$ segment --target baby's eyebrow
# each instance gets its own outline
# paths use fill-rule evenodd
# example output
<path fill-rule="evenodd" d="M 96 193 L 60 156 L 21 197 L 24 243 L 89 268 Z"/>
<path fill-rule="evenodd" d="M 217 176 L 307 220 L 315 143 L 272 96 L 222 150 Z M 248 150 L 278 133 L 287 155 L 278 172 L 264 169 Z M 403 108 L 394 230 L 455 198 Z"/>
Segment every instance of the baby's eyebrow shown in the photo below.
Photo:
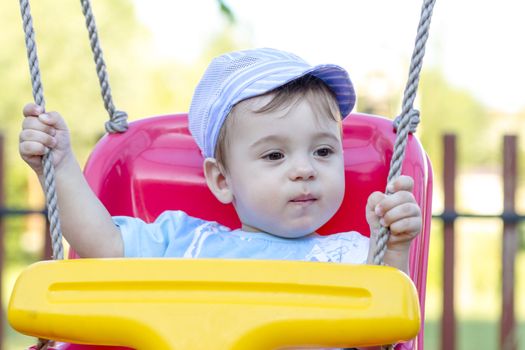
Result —
<path fill-rule="evenodd" d="M 287 136 L 281 135 L 268 135 L 257 140 L 250 145 L 250 148 L 255 148 L 258 146 L 262 144 L 270 143 L 274 142 L 275 143 L 282 143 L 286 142 L 289 138 Z"/>
<path fill-rule="evenodd" d="M 328 138 L 333 140 L 334 141 L 339 142 L 340 140 L 340 138 L 336 135 L 335 135 L 331 132 L 319 131 L 321 132 L 316 133 L 314 137 L 317 139 Z"/>

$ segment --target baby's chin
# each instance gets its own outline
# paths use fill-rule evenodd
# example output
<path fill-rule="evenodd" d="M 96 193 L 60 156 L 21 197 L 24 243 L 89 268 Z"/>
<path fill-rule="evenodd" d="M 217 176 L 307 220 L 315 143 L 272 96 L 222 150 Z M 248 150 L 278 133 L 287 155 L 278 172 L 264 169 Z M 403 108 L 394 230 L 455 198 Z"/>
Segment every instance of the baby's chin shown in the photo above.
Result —
<path fill-rule="evenodd" d="M 312 234 L 316 234 L 315 230 L 308 230 L 304 231 L 302 230 L 300 231 L 296 231 L 281 233 L 283 232 L 275 232 L 277 233 L 267 232 L 270 234 L 278 237 L 291 239 L 295 239 L 304 237 Z"/>
<path fill-rule="evenodd" d="M 292 228 L 274 227 L 260 227 L 260 228 L 248 225 L 243 225 L 242 230 L 248 232 L 262 232 L 278 237 L 283 238 L 294 239 L 304 237 L 312 234 L 316 234 L 317 229 L 321 226 L 312 227 L 296 228 L 290 229 Z"/>

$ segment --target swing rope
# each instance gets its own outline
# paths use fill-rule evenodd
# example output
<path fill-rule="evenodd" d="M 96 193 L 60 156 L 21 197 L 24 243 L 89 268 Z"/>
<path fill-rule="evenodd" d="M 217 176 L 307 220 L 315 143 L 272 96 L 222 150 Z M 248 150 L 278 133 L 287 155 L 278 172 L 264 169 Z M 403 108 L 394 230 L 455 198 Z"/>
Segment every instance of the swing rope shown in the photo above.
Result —
<path fill-rule="evenodd" d="M 127 119 L 128 117 L 127 113 L 116 109 L 113 102 L 109 80 L 97 30 L 96 24 L 92 10 L 91 4 L 89 0 L 81 0 L 82 11 L 85 17 L 85 23 L 88 31 L 91 49 L 93 54 L 102 95 L 104 101 L 104 105 L 109 115 L 109 120 L 105 124 L 105 128 L 108 133 L 121 133 L 126 131 L 128 127 Z"/>
<path fill-rule="evenodd" d="M 408 134 L 415 131 L 419 121 L 419 112 L 413 106 L 419 82 L 420 74 L 429 29 L 435 0 L 424 0 L 417 32 L 414 50 L 412 55 L 408 79 L 404 94 L 401 114 L 394 120 L 394 125 L 397 130 L 389 172 L 387 180 L 387 184 L 400 176 L 408 139 Z M 386 252 L 388 240 L 390 236 L 390 230 L 386 227 L 381 227 L 378 237 L 373 257 L 373 263 L 377 265 L 384 265 L 384 256 Z"/>
<path fill-rule="evenodd" d="M 47 213 L 47 217 L 49 222 L 53 254 L 53 259 L 63 259 L 62 235 L 59 218 L 59 211 L 55 183 L 55 177 L 52 152 L 47 150 L 42 160 L 44 173 L 44 190 L 46 199 Z M 35 34 L 28 0 L 20 0 L 20 6 L 23 23 L 23 27 L 25 34 L 25 40 L 32 84 L 32 92 L 35 103 L 45 110 L 45 102 L 41 80 L 35 40 Z"/>
<path fill-rule="evenodd" d="M 127 113 L 116 109 L 114 105 L 105 64 L 93 14 L 91 8 L 90 0 L 81 0 L 82 10 L 85 17 L 98 77 L 105 108 L 109 114 L 110 120 L 105 123 L 106 131 L 110 133 L 120 132 L 124 132 L 128 129 L 127 118 Z M 53 252 L 53 259 L 63 259 L 62 235 L 59 218 L 59 210 L 57 200 L 52 152 L 48 150 L 43 157 L 44 181 L 44 188 L 46 199 L 47 214 L 50 226 Z M 32 85 L 32 92 L 35 103 L 40 106 L 45 110 L 45 102 L 36 45 L 35 36 L 29 0 L 20 0 L 20 7 L 23 24 L 27 54 Z"/>
<path fill-rule="evenodd" d="M 127 114 L 116 109 L 113 103 L 109 81 L 92 12 L 90 2 L 86 0 L 81 0 L 82 9 L 85 17 L 90 39 L 91 47 L 93 53 L 100 85 L 105 107 L 111 119 L 105 125 L 106 130 L 110 133 L 127 131 Z M 53 255 L 53 259 L 60 260 L 64 258 L 61 227 L 59 217 L 59 210 L 55 182 L 55 171 L 52 152 L 48 149 L 45 153 L 42 160 L 44 177 L 44 190 L 46 199 L 47 217 L 49 221 Z M 37 52 L 34 30 L 29 0 L 20 0 L 20 8 L 25 36 L 25 41 L 32 85 L 33 101 L 45 111 L 45 102 Z M 39 338 L 35 348 L 39 350 L 45 350 L 53 346 L 55 341 Z"/>
<path fill-rule="evenodd" d="M 62 234 L 59 219 L 57 197 L 55 183 L 55 177 L 52 152 L 47 149 L 42 159 L 44 178 L 44 190 L 46 199 L 47 215 L 50 227 L 50 232 L 52 244 L 53 259 L 58 260 L 63 259 L 63 255 Z M 41 107 L 45 112 L 45 102 L 36 47 L 35 36 L 29 4 L 28 0 L 20 0 L 20 7 L 25 37 L 25 41 L 32 85 L 32 92 L 35 103 Z M 55 343 L 49 339 L 38 338 L 38 342 L 35 346 L 37 350 L 46 350 Z"/>

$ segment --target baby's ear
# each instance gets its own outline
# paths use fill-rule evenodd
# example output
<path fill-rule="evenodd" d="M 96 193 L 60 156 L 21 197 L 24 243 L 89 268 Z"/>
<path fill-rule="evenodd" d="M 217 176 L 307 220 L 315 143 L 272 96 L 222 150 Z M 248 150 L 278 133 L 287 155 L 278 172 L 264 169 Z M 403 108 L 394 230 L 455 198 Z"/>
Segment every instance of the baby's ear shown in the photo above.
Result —
<path fill-rule="evenodd" d="M 232 202 L 233 198 L 231 190 L 226 176 L 223 167 L 219 164 L 215 158 L 205 158 L 203 166 L 204 170 L 204 174 L 207 182 L 208 187 L 215 196 L 220 202 L 224 204 L 228 204 Z"/>

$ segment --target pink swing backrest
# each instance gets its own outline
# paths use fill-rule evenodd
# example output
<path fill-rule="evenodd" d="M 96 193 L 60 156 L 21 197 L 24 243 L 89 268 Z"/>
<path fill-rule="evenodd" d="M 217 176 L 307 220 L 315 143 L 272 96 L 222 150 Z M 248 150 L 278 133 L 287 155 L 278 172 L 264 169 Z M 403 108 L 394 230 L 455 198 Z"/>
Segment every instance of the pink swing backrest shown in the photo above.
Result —
<path fill-rule="evenodd" d="M 93 151 L 85 167 L 85 174 L 90 185 L 112 215 L 125 215 L 139 217 L 148 222 L 153 221 L 163 211 L 172 209 L 183 210 L 190 215 L 218 222 L 232 228 L 239 228 L 239 221 L 232 206 L 226 206 L 217 201 L 207 188 L 202 169 L 202 156 L 187 128 L 187 116 L 183 114 L 147 118 L 130 123 L 129 130 L 123 134 L 107 135 L 101 139 Z M 384 118 L 356 113 L 349 116 L 343 121 L 343 142 L 345 162 L 346 189 L 343 203 L 337 214 L 318 231 L 323 234 L 353 230 L 369 235 L 365 214 L 365 207 L 368 196 L 374 191 L 384 191 L 386 183 L 395 135 L 391 121 Z M 423 212 L 423 231 L 413 242 L 410 257 L 410 274 L 418 290 L 423 321 L 431 211 L 432 185 L 432 169 L 426 154 L 415 137 L 409 136 L 402 173 L 414 177 L 414 194 Z M 417 342 L 412 344 L 415 349 L 423 349 L 423 324 Z"/>

